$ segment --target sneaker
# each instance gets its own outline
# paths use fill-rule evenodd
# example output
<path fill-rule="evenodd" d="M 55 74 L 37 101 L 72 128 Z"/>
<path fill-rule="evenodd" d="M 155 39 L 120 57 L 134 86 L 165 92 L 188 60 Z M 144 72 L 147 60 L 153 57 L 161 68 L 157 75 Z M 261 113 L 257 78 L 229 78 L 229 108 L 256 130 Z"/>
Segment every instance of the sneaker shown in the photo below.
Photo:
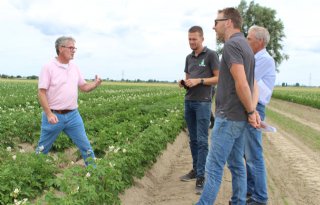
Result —
<path fill-rule="evenodd" d="M 204 177 L 200 177 L 198 178 L 197 178 L 196 182 L 196 186 L 195 188 L 196 194 L 202 195 L 201 194 L 203 190 L 205 179 Z"/>
<path fill-rule="evenodd" d="M 187 181 L 192 181 L 196 179 L 196 172 L 192 169 L 190 172 L 180 177 L 180 180 L 182 181 L 189 182 Z"/>

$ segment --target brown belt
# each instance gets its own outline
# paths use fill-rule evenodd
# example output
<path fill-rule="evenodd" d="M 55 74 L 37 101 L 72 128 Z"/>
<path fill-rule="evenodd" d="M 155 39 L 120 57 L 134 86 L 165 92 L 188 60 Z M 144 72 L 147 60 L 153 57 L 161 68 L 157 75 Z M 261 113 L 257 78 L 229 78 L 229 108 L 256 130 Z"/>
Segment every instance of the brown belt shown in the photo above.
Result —
<path fill-rule="evenodd" d="M 74 110 L 51 110 L 52 112 L 60 114 L 65 114 L 70 112 Z"/>

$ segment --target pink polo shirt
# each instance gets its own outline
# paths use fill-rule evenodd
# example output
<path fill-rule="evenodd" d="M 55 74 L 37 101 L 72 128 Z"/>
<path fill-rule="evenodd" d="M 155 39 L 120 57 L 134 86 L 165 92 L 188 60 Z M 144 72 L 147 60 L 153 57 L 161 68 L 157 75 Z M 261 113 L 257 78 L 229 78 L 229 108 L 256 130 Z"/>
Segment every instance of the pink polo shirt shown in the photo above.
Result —
<path fill-rule="evenodd" d="M 86 83 L 78 68 L 74 63 L 70 62 L 69 63 L 66 69 L 63 64 L 59 63 L 56 58 L 49 62 L 48 64 L 44 65 L 41 71 L 39 78 L 38 89 L 46 89 L 46 94 L 50 109 L 59 110 L 69 109 L 70 110 L 76 109 L 78 106 L 77 100 L 78 98 L 78 87 Z"/>

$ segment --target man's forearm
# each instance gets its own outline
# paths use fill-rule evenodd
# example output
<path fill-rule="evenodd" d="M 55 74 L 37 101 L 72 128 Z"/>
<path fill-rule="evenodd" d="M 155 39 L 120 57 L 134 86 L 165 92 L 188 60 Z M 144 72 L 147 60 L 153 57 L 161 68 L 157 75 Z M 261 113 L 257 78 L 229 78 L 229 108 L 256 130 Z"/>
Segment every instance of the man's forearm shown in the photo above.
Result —
<path fill-rule="evenodd" d="M 84 92 L 89 92 L 95 89 L 97 86 L 96 82 L 90 82 L 92 83 L 87 83 L 80 87 L 80 90 Z"/>
<path fill-rule="evenodd" d="M 215 77 L 207 78 L 205 79 L 205 83 L 203 84 L 208 85 L 216 85 L 218 82 L 218 76 L 213 76 Z"/>
<path fill-rule="evenodd" d="M 259 88 L 258 84 L 256 80 L 254 80 L 254 84 L 253 97 L 253 104 L 256 109 L 259 99 Z"/>
<path fill-rule="evenodd" d="M 235 85 L 237 94 L 241 102 L 245 108 L 247 112 L 250 112 L 255 110 L 255 106 L 254 106 L 250 89 L 248 85 L 249 84 L 243 84 L 243 85 L 235 83 L 237 84 Z"/>
<path fill-rule="evenodd" d="M 50 109 L 46 95 L 46 90 L 40 89 L 38 92 L 38 97 L 40 104 L 44 111 L 47 115 L 51 112 L 51 109 Z"/>

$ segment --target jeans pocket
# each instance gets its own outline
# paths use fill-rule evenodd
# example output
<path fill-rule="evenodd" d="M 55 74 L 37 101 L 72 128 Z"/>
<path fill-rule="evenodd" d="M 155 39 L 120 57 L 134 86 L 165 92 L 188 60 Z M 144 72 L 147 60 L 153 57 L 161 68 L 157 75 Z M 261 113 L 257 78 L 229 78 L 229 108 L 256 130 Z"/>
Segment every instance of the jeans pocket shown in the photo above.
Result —
<path fill-rule="evenodd" d="M 244 121 L 232 121 L 231 128 L 232 135 L 236 138 L 238 138 L 243 132 L 245 128 L 246 122 Z"/>
<path fill-rule="evenodd" d="M 57 129 L 57 127 L 61 126 L 60 121 L 58 123 L 54 124 L 49 123 L 48 118 L 47 120 L 47 115 L 43 112 L 42 116 L 41 129 L 45 131 L 48 131 L 49 132 Z"/>

